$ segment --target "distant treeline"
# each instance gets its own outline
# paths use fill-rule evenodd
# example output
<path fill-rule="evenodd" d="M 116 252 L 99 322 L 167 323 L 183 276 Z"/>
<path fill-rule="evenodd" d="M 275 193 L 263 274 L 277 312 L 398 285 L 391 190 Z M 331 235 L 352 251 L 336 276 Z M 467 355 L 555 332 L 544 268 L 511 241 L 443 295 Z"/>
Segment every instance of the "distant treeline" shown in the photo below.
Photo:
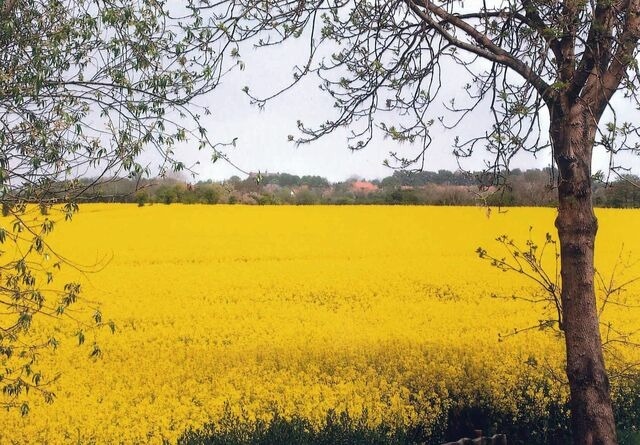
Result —
<path fill-rule="evenodd" d="M 389 177 L 369 181 L 353 178 L 342 182 L 332 183 L 320 176 L 301 176 L 285 173 L 252 175 L 244 179 L 234 176 L 224 181 L 202 181 L 191 183 L 185 180 L 172 178 L 138 179 L 114 179 L 94 184 L 89 180 L 84 180 L 85 189 L 80 197 L 80 201 L 103 202 L 134 202 L 140 205 L 155 203 L 251 204 L 262 205 L 292 204 L 297 205 L 327 204 L 338 205 L 361 204 L 456 205 L 527 206 L 556 206 L 556 175 L 549 169 L 515 170 L 498 181 L 490 175 L 479 173 L 453 172 L 447 170 L 414 172 L 396 171 Z M 599 207 L 640 208 L 640 177 L 629 175 L 608 183 L 595 180 L 594 193 L 594 204 Z"/>

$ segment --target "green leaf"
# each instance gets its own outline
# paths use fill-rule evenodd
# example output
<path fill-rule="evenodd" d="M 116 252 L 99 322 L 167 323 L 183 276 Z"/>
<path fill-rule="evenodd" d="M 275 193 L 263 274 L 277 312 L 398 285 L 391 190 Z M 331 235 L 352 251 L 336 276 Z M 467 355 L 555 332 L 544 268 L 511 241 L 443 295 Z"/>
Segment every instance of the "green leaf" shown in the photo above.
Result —
<path fill-rule="evenodd" d="M 93 358 L 99 358 L 102 356 L 102 352 L 98 345 L 95 342 L 92 347 L 92 352 L 91 350 L 90 357 Z"/>
<path fill-rule="evenodd" d="M 85 335 L 83 331 L 78 331 L 76 335 L 77 335 L 78 339 L 78 344 L 80 345 L 84 344 L 85 340 Z"/>

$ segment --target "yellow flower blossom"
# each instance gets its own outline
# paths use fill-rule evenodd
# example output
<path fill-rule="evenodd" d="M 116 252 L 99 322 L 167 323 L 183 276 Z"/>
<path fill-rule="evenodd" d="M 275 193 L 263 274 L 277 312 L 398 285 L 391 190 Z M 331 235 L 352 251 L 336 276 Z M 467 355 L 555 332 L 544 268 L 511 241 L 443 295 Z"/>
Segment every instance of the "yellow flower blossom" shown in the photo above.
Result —
<path fill-rule="evenodd" d="M 84 204 L 72 223 L 59 223 L 50 240 L 60 253 L 86 268 L 105 263 L 101 270 L 84 275 L 69 266 L 62 269 L 54 284 L 69 279 L 82 281 L 84 300 L 99 305 L 105 317 L 116 321 L 117 334 L 94 333 L 104 352 L 101 360 L 90 359 L 86 349 L 74 347 L 72 338 L 62 343 L 57 352 L 41 357 L 41 367 L 62 372 L 54 388 L 58 396 L 52 406 L 35 401 L 27 419 L 15 411 L 4 413 L 0 443 L 150 443 L 175 442 L 184 430 L 219 420 L 227 407 L 240 418 L 268 420 L 275 410 L 285 417 L 298 415 L 320 425 L 329 410 L 357 415 L 365 412 L 372 427 L 382 422 L 394 425 L 433 424 L 454 404 L 477 403 L 484 397 L 507 412 L 517 413 L 527 399 L 527 409 L 543 413 L 547 405 L 565 399 L 567 390 L 552 378 L 563 375 L 563 343 L 549 331 L 531 330 L 499 340 L 498 336 L 537 324 L 545 309 L 512 296 L 531 297 L 539 291 L 522 276 L 503 273 L 479 260 L 474 251 L 479 246 L 497 252 L 496 235 L 507 234 L 517 240 L 526 240 L 531 226 L 540 238 L 553 231 L 554 209 L 513 208 L 503 213 L 476 208 L 393 207 L 339 207 L 149 206 Z M 599 210 L 600 228 L 597 244 L 597 268 L 606 276 L 617 262 L 623 243 L 632 260 L 640 255 L 640 239 L 635 228 L 640 226 L 640 211 Z M 605 314 L 620 330 L 632 329 L 639 315 L 632 310 L 611 305 Z M 640 272 L 637 267 L 619 271 L 619 282 Z M 637 300 L 638 284 L 632 284 L 624 298 Z M 638 361 L 638 352 L 625 351 L 627 359 Z"/>

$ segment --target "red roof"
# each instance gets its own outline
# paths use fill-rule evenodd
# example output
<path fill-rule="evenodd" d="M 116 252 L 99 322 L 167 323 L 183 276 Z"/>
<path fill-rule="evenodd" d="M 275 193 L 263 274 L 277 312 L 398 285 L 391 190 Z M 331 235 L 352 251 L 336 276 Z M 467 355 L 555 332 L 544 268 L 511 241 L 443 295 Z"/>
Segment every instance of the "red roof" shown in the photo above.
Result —
<path fill-rule="evenodd" d="M 352 183 L 352 189 L 359 191 L 368 192 L 377 191 L 378 187 L 374 184 L 370 182 L 366 181 L 356 181 Z"/>

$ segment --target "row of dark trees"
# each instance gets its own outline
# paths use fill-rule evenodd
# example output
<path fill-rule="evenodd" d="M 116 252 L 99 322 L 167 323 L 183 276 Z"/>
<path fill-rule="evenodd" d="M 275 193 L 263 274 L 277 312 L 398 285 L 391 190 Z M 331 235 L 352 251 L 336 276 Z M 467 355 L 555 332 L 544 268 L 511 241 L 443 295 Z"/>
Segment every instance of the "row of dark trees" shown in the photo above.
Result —
<path fill-rule="evenodd" d="M 321 176 L 300 176 L 286 173 L 253 175 L 244 179 L 234 176 L 224 181 L 216 182 L 210 180 L 190 183 L 182 179 L 168 178 L 159 178 L 144 180 L 121 179 L 88 187 L 82 196 L 82 200 L 94 202 L 135 202 L 141 205 L 154 203 L 215 204 L 247 204 L 270 205 L 286 204 L 301 205 L 323 204 L 336 205 L 365 204 L 420 205 L 474 205 L 483 204 L 495 206 L 557 206 L 554 172 L 549 169 L 536 169 L 524 170 L 514 169 L 501 187 L 484 187 L 480 174 L 446 171 L 448 170 L 414 172 L 396 171 L 390 176 L 370 181 L 358 181 L 354 178 L 333 184 Z M 627 175 L 608 182 L 596 182 L 594 189 L 594 204 L 600 207 L 627 208 L 640 208 L 640 177 Z M 370 187 L 366 190 L 358 187 L 362 182 Z"/>

